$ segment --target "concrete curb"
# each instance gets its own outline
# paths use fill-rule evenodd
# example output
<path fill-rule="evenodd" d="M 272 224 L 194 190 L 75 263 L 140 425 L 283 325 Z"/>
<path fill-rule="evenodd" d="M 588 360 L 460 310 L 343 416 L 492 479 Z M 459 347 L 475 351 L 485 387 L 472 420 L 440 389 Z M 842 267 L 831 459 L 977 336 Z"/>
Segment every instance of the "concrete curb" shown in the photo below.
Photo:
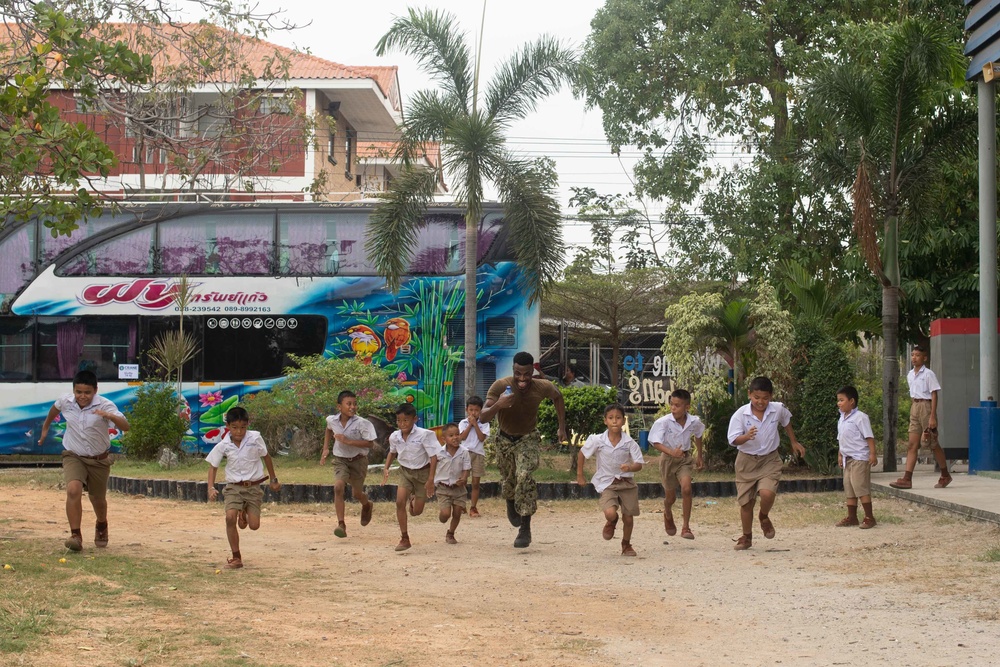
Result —
<path fill-rule="evenodd" d="M 1000 524 L 1000 513 L 993 512 L 917 494 L 909 490 L 896 489 L 890 486 L 872 482 L 872 489 L 897 498 L 950 512 L 970 518 L 993 523 Z"/>
<path fill-rule="evenodd" d="M 139 479 L 111 476 L 108 483 L 109 490 L 131 495 L 200 502 L 208 502 L 208 483 L 201 481 Z M 334 496 L 333 485 L 306 484 L 282 484 L 281 491 L 276 494 L 264 485 L 264 501 L 290 503 L 332 503 Z M 581 487 L 573 483 L 559 483 L 539 482 L 537 486 L 539 500 L 597 499 L 598 495 L 591 484 Z M 812 479 L 788 479 L 780 481 L 779 492 L 830 492 L 843 490 L 842 476 Z M 736 486 L 734 481 L 693 482 L 694 497 L 736 497 Z M 396 485 L 374 485 L 364 487 L 371 501 L 394 502 L 396 495 Z M 642 483 L 638 485 L 640 499 L 662 498 L 664 494 L 662 485 L 656 483 Z M 500 482 L 485 482 L 480 485 L 480 498 L 495 498 L 501 495 Z M 350 502 L 354 502 L 349 487 L 344 496 Z M 217 482 L 216 488 L 221 492 L 226 484 Z M 223 500 L 220 492 L 218 501 Z"/>

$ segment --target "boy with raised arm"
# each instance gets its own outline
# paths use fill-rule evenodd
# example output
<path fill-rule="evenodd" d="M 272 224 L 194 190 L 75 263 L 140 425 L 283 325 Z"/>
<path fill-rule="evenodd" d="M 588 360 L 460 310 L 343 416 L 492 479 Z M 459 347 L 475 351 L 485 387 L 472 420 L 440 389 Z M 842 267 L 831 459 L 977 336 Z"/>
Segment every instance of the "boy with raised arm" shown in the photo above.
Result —
<path fill-rule="evenodd" d="M 412 548 L 408 533 L 407 512 L 416 517 L 423 512 L 426 500 L 434 495 L 434 481 L 437 463 L 437 456 L 442 447 L 433 431 L 416 426 L 417 412 L 411 403 L 403 403 L 396 410 L 397 429 L 389 437 L 390 446 L 384 469 L 383 484 L 387 483 L 391 463 L 398 458 L 401 481 L 397 487 L 396 514 L 402 537 L 394 550 L 402 551 Z"/>

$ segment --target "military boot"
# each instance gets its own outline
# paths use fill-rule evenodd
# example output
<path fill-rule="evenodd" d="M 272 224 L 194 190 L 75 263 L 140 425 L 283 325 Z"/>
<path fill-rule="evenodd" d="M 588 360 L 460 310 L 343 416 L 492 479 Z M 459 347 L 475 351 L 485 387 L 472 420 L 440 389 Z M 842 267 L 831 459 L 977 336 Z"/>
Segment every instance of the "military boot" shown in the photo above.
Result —
<path fill-rule="evenodd" d="M 519 527 L 522 525 L 522 516 L 516 511 L 514 499 L 506 499 L 507 517 L 512 526 Z"/>
<path fill-rule="evenodd" d="M 516 548 L 525 548 L 529 546 L 531 542 L 531 531 L 530 529 L 531 519 L 530 515 L 520 517 L 520 528 L 513 546 Z"/>

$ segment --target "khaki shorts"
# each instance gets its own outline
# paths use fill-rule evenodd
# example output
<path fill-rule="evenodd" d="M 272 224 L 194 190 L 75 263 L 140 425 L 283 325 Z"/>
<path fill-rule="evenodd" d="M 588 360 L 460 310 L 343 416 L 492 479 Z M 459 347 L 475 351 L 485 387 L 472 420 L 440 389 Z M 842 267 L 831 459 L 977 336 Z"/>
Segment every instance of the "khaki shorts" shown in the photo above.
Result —
<path fill-rule="evenodd" d="M 471 462 L 471 467 L 470 476 L 476 478 L 482 478 L 485 474 L 485 455 L 476 453 L 470 451 L 469 454 Z"/>
<path fill-rule="evenodd" d="M 931 402 L 914 400 L 911 404 L 909 424 L 908 427 L 908 433 L 922 433 L 928 428 L 931 411 Z"/>
<path fill-rule="evenodd" d="M 661 453 L 659 464 L 659 468 L 662 484 L 666 492 L 673 491 L 677 491 L 680 487 L 680 479 L 686 476 L 689 480 L 693 475 L 693 458 L 689 450 L 682 458 L 677 458 Z"/>
<path fill-rule="evenodd" d="M 843 479 L 845 494 L 846 498 L 858 498 L 871 495 L 871 465 L 868 461 L 864 461 L 852 459 L 847 459 L 845 463 Z"/>
<path fill-rule="evenodd" d="M 62 453 L 62 464 L 64 475 L 64 482 L 79 481 L 86 485 L 89 496 L 92 500 L 102 500 L 106 498 L 108 481 L 112 462 L 110 457 L 99 460 L 88 457 L 82 457 L 65 449 Z"/>
<path fill-rule="evenodd" d="M 638 499 L 638 489 L 636 483 L 630 478 L 624 478 L 614 482 L 600 493 L 599 506 L 602 511 L 612 508 L 621 508 L 622 515 L 636 516 L 640 514 Z"/>
<path fill-rule="evenodd" d="M 360 491 L 363 489 L 368 470 L 368 459 L 367 455 L 363 455 L 353 458 L 347 458 L 333 455 L 334 481 L 342 481 L 351 485 L 352 489 Z"/>
<path fill-rule="evenodd" d="M 244 511 L 259 517 L 261 513 L 261 504 L 264 492 L 260 485 L 247 486 L 228 484 L 223 488 L 223 495 L 225 502 L 225 509 L 227 512 L 231 510 Z"/>
<path fill-rule="evenodd" d="M 427 498 L 426 489 L 426 484 L 429 478 L 429 471 L 430 467 L 429 464 L 419 469 L 411 469 L 400 465 L 399 469 L 401 477 L 399 486 L 411 492 L 416 498 L 425 500 Z"/>
<path fill-rule="evenodd" d="M 776 494 L 782 473 L 782 462 L 779 454 L 776 450 L 768 454 L 757 456 L 739 452 L 735 461 L 736 482 L 738 497 L 738 504 L 742 506 L 754 501 L 758 493 L 764 489 Z"/>
<path fill-rule="evenodd" d="M 453 506 L 465 509 L 467 495 L 466 488 L 461 486 L 449 487 L 439 483 L 436 487 L 435 492 L 439 502 L 439 507 L 442 509 Z"/>

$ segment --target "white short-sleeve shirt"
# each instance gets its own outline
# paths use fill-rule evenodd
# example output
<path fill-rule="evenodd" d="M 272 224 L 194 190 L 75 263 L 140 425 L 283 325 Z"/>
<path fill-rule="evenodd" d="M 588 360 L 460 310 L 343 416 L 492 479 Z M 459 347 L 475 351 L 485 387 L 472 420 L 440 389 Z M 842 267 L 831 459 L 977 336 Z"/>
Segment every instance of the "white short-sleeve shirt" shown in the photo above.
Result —
<path fill-rule="evenodd" d="M 930 400 L 933 392 L 941 390 L 941 387 L 937 378 L 933 371 L 928 366 L 922 366 L 918 373 L 915 369 L 911 368 L 907 375 L 907 381 L 911 398 Z"/>
<path fill-rule="evenodd" d="M 627 434 L 622 433 L 621 439 L 617 445 L 613 445 L 609 440 L 607 430 L 603 433 L 589 436 L 581 450 L 585 458 L 590 458 L 596 454 L 597 469 L 591 481 L 598 493 L 602 492 L 617 478 L 630 478 L 635 475 L 631 472 L 622 472 L 621 465 L 629 463 L 644 463 L 642 453 L 638 443 Z"/>
<path fill-rule="evenodd" d="M 419 469 L 429 464 L 430 457 L 437 456 L 441 447 L 436 435 L 433 431 L 416 426 L 413 427 L 409 435 L 405 440 L 400 430 L 395 431 L 389 436 L 390 453 L 396 453 L 399 465 L 412 469 Z"/>
<path fill-rule="evenodd" d="M 332 431 L 335 435 L 340 434 L 352 440 L 374 441 L 377 436 L 374 425 L 368 420 L 356 415 L 350 418 L 344 426 L 341 421 L 341 412 L 326 418 L 327 428 Z M 342 444 L 334 438 L 332 449 L 333 455 L 345 458 L 350 458 L 368 453 L 369 449 Z"/>
<path fill-rule="evenodd" d="M 753 413 L 751 404 L 747 404 L 737 410 L 731 418 L 727 434 L 728 442 L 732 445 L 736 438 L 746 434 L 753 427 L 757 428 L 756 437 L 736 447 L 744 453 L 758 456 L 768 454 L 778 449 L 780 442 L 780 436 L 779 429 L 787 426 L 790 422 L 792 414 L 781 402 L 771 401 L 766 408 L 762 419 L 758 419 Z"/>
<path fill-rule="evenodd" d="M 266 478 L 262 458 L 269 453 L 264 440 L 258 431 L 248 430 L 239 446 L 233 443 L 229 433 L 217 444 L 213 448 L 206 457 L 206 461 L 212 466 L 218 468 L 223 458 L 227 458 L 227 464 L 225 470 L 225 482 L 257 481 Z"/>
<path fill-rule="evenodd" d="M 867 461 L 870 455 L 870 450 L 866 439 L 874 437 L 868 415 L 856 408 L 847 414 L 841 413 L 838 423 L 838 436 L 839 450 L 844 458 Z"/>
<path fill-rule="evenodd" d="M 471 459 L 469 455 L 469 450 L 462 446 L 459 446 L 454 455 L 449 454 L 446 447 L 441 447 L 437 455 L 438 462 L 436 468 L 434 482 L 436 484 L 445 484 L 449 486 L 454 486 L 462 476 L 463 471 L 471 470 Z"/>
<path fill-rule="evenodd" d="M 114 403 L 96 393 L 88 406 L 81 408 L 71 392 L 59 397 L 53 405 L 61 412 L 66 424 L 62 444 L 65 449 L 83 457 L 93 457 L 105 453 L 110 448 L 110 438 L 109 429 L 115 427 L 113 422 L 97 415 L 95 411 L 102 410 L 118 416 L 123 416 Z"/>
<path fill-rule="evenodd" d="M 484 440 L 480 440 L 478 435 L 475 430 L 471 430 L 461 445 L 470 452 L 485 456 Z M 490 432 L 490 424 L 479 422 L 479 428 L 484 436 L 488 436 Z M 458 426 L 460 432 L 464 432 L 469 426 L 471 422 L 467 419 L 462 419 Z"/>
<path fill-rule="evenodd" d="M 705 430 L 705 426 L 698 416 L 688 414 L 683 427 L 672 414 L 667 414 L 654 422 L 647 437 L 650 444 L 656 443 L 684 451 L 690 451 L 692 438 L 700 438 Z"/>

